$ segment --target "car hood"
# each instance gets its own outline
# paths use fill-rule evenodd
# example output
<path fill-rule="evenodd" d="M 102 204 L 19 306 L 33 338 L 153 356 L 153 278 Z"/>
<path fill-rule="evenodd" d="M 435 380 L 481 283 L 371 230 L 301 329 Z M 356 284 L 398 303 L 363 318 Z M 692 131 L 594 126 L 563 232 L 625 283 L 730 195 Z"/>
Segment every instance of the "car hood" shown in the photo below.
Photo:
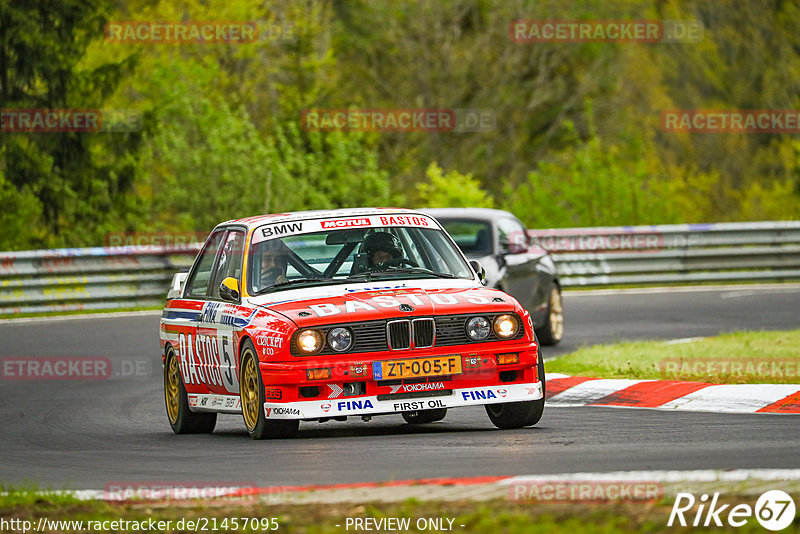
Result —
<path fill-rule="evenodd" d="M 497 313 L 505 311 L 523 312 L 514 298 L 498 290 L 477 286 L 474 281 L 438 280 L 390 281 L 345 285 L 328 286 L 291 290 L 247 299 L 250 304 L 264 307 L 281 314 L 295 322 L 298 326 L 315 325 L 394 318 L 469 313 Z"/>

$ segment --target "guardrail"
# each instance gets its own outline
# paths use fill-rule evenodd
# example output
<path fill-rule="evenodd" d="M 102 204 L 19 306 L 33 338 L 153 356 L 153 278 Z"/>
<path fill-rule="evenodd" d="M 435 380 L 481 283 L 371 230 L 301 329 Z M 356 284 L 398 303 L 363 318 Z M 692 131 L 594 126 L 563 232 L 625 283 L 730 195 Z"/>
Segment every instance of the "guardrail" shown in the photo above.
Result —
<path fill-rule="evenodd" d="M 15 314 L 86 310 L 111 310 L 116 308 L 149 307 L 163 305 L 168 287 L 174 273 L 190 266 L 200 247 L 200 243 L 179 247 L 156 247 L 152 246 L 80 248 L 0 253 L 0 314 Z"/>
<path fill-rule="evenodd" d="M 800 279 L 800 221 L 778 222 L 731 223 L 534 230 L 528 232 L 535 244 L 551 252 L 556 263 L 562 286 L 652 285 L 657 284 L 746 281 L 779 281 Z"/>
<path fill-rule="evenodd" d="M 800 221 L 558 229 L 529 231 L 534 245 L 552 252 L 563 287 L 599 287 L 611 285 L 647 285 L 677 283 L 722 282 L 758 280 L 779 281 L 800 279 Z M 0 314 L 12 314 L 159 306 L 163 304 L 172 274 L 190 265 L 201 244 L 177 247 L 138 246 L 134 247 L 105 247 L 0 253 Z"/>

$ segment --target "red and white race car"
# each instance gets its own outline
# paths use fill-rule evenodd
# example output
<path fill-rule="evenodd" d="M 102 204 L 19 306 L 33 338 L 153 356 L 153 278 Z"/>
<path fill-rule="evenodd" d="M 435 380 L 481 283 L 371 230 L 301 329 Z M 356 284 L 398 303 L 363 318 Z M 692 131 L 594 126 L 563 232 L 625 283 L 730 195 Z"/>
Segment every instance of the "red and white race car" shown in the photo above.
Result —
<path fill-rule="evenodd" d="M 160 323 L 166 406 L 169 421 L 175 433 L 213 432 L 218 413 L 241 413 L 252 438 L 287 437 L 296 434 L 300 421 L 320 421 L 400 413 L 408 423 L 427 423 L 443 419 L 448 408 L 483 404 L 491 421 L 499 428 L 517 428 L 537 424 L 544 408 L 544 371 L 529 313 L 510 295 L 481 285 L 482 268 L 474 261 L 471 265 L 433 217 L 407 209 L 369 208 L 275 214 L 228 221 L 217 226 L 207 239 L 189 272 L 175 275 Z"/>

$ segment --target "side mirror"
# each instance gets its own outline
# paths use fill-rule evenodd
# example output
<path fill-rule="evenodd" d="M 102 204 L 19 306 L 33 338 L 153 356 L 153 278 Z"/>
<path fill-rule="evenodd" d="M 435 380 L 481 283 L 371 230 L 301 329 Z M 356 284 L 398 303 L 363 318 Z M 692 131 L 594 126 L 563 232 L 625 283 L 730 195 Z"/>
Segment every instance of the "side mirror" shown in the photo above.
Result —
<path fill-rule="evenodd" d="M 222 299 L 231 302 L 238 302 L 240 299 L 239 285 L 237 279 L 230 277 L 226 277 L 220 285 L 220 295 Z"/>
<path fill-rule="evenodd" d="M 485 279 L 486 275 L 485 270 L 477 260 L 470 260 L 469 263 L 474 272 L 477 274 L 481 283 L 485 285 Z"/>
<path fill-rule="evenodd" d="M 188 275 L 188 272 L 181 272 L 174 275 L 169 288 L 167 296 L 167 300 L 169 300 L 177 298 L 181 295 L 185 281 Z"/>
<path fill-rule="evenodd" d="M 518 254 L 526 252 L 527 248 L 526 246 L 527 242 L 525 243 L 521 243 L 515 240 L 501 239 L 499 243 L 501 252 L 501 254 Z"/>

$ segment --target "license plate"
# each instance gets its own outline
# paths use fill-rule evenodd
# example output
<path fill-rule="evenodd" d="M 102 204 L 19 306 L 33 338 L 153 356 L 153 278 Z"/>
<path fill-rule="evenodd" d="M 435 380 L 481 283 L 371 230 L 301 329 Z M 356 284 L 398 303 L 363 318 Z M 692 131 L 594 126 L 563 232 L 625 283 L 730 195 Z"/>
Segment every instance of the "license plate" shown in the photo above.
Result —
<path fill-rule="evenodd" d="M 383 380 L 460 374 L 462 371 L 462 362 L 460 354 L 439 357 L 421 358 L 401 360 L 373 362 L 373 372 L 375 380 Z"/>

